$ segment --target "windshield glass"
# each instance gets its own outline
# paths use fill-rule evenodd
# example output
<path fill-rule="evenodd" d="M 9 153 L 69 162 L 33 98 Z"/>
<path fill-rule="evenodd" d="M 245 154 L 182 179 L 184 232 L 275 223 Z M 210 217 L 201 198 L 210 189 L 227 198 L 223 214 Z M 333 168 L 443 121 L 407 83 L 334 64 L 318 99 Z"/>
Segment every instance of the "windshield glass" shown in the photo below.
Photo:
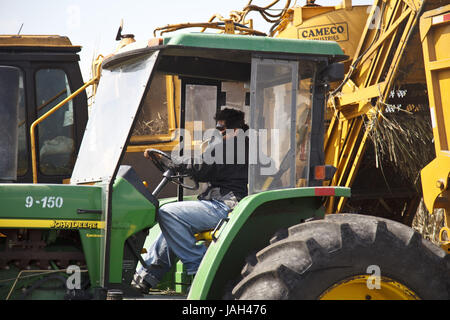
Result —
<path fill-rule="evenodd" d="M 147 55 L 134 58 L 112 68 L 103 70 L 101 79 L 80 149 L 71 180 L 72 184 L 110 180 L 118 164 L 123 149 L 142 100 L 143 95 L 158 56 L 158 51 Z"/>

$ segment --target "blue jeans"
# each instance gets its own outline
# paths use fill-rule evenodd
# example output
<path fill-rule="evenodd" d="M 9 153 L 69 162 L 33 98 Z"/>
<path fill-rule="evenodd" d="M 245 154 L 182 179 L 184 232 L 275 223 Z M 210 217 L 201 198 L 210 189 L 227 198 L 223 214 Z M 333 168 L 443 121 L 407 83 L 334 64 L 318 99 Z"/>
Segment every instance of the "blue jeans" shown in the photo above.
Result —
<path fill-rule="evenodd" d="M 153 287 L 160 282 L 166 272 L 170 270 L 176 257 L 180 259 L 186 268 L 188 274 L 191 275 L 195 274 L 205 253 L 207 248 L 201 244 L 197 244 L 194 235 L 196 233 L 215 228 L 222 218 L 227 217 L 230 209 L 225 203 L 215 200 L 200 200 L 196 201 L 186 201 L 169 203 L 162 206 L 158 211 L 157 218 L 161 231 L 155 242 L 150 247 L 144 259 L 149 268 L 141 267 L 137 272 L 137 282 L 143 279 Z"/>

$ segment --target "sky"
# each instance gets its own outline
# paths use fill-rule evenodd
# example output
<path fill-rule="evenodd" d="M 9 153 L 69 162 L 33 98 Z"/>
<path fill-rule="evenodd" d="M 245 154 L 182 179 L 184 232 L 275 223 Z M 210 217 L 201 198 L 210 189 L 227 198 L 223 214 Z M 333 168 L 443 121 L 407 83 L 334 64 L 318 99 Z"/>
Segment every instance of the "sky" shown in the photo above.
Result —
<path fill-rule="evenodd" d="M 127 0 L 34 0 L 0 0 L 0 34 L 17 34 L 20 29 L 20 34 L 54 34 L 68 36 L 74 45 L 82 45 L 80 65 L 84 80 L 88 82 L 90 75 L 90 67 L 93 57 L 99 54 L 106 55 L 114 51 L 118 43 L 115 39 L 121 20 L 123 19 L 123 34 L 129 33 L 134 34 L 136 40 L 145 40 L 153 37 L 153 32 L 155 28 L 171 24 L 190 22 L 207 22 L 216 12 L 226 18 L 232 10 L 240 10 L 246 6 L 249 0 L 227 0 L 223 1 L 211 0 Z M 249 19 L 253 17 L 255 29 L 266 32 L 270 29 L 270 25 L 266 23 L 260 18 L 258 13 L 254 12 L 249 15 Z M 316 0 L 316 4 L 323 5 L 338 5 L 342 0 Z M 353 0 L 353 5 L 360 5 L 373 4 L 373 0 Z M 273 0 L 253 0 L 252 4 L 263 6 L 267 5 Z M 274 8 L 282 8 L 286 2 L 282 0 Z M 304 5 L 306 0 L 297 0 L 297 5 Z"/>

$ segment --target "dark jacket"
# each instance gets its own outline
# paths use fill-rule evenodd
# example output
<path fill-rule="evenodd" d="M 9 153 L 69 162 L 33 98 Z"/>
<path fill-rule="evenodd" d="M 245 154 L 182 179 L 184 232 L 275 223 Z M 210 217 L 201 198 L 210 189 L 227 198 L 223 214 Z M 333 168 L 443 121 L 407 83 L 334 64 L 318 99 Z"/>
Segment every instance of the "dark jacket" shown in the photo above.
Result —
<path fill-rule="evenodd" d="M 203 162 L 190 166 L 190 172 L 195 180 L 208 183 L 208 189 L 197 197 L 200 200 L 209 200 L 213 199 L 222 201 L 232 209 L 236 206 L 238 202 L 248 194 L 248 150 L 248 137 L 245 138 L 241 130 L 242 136 L 237 136 L 220 141 L 220 142 L 211 144 L 202 155 Z M 205 158 L 209 155 L 213 157 L 217 160 L 212 164 L 205 163 Z M 230 150 L 234 149 L 234 155 L 229 155 L 227 160 L 227 146 L 230 142 L 234 146 L 229 146 Z M 222 149 L 222 157 L 220 154 Z"/>

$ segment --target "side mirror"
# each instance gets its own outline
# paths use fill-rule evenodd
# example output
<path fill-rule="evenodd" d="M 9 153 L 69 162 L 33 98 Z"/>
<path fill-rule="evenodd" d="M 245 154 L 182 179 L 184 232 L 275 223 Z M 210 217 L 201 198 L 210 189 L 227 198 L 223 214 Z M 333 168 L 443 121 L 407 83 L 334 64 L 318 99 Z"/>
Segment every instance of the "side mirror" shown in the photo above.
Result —
<path fill-rule="evenodd" d="M 121 41 L 122 39 L 131 38 L 134 40 L 134 35 L 132 34 L 122 34 L 123 26 L 123 19 L 121 19 L 121 22 L 117 33 L 116 36 L 115 40 L 117 41 Z"/>
<path fill-rule="evenodd" d="M 340 81 L 344 80 L 345 76 L 344 64 L 342 63 L 334 63 L 329 65 L 323 70 L 321 75 L 322 75 L 323 80 L 329 83 L 332 82 Z"/>

